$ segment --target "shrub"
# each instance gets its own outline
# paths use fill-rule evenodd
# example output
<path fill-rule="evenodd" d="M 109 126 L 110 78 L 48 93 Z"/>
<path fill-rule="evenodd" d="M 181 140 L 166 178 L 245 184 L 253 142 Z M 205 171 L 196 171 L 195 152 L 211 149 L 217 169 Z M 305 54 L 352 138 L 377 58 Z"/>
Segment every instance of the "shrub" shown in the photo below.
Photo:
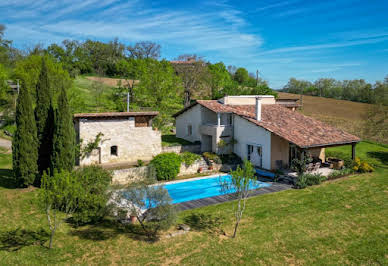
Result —
<path fill-rule="evenodd" d="M 354 172 L 351 168 L 343 168 L 345 169 L 337 170 L 336 170 L 329 174 L 328 179 L 333 179 L 347 175 L 348 175 Z"/>
<path fill-rule="evenodd" d="M 217 154 L 209 152 L 204 152 L 203 155 L 206 160 L 210 162 L 212 161 L 216 163 L 217 164 L 221 164 L 222 162 L 220 158 Z"/>
<path fill-rule="evenodd" d="M 182 162 L 181 158 L 178 154 L 172 153 L 163 153 L 154 157 L 154 158 L 151 162 L 151 164 L 154 168 L 157 180 L 171 180 L 175 179 L 179 172 L 181 163 Z"/>
<path fill-rule="evenodd" d="M 159 231 L 167 229 L 176 221 L 176 214 L 175 207 L 171 204 L 172 201 L 166 189 L 161 186 L 150 186 L 149 184 L 142 182 L 144 183 L 137 183 L 133 184 L 126 190 L 116 194 L 113 200 L 116 202 L 115 206 L 119 209 L 115 212 L 123 216 L 122 218 L 127 218 L 130 216 L 135 216 L 139 222 L 144 233 L 145 233 L 149 240 L 157 240 Z"/>
<path fill-rule="evenodd" d="M 201 157 L 200 155 L 189 152 L 185 152 L 181 154 L 180 154 L 182 161 L 186 166 L 191 166 L 195 161 L 200 159 Z"/>
<path fill-rule="evenodd" d="M 295 187 L 301 189 L 305 188 L 308 186 L 317 185 L 326 180 L 327 178 L 323 176 L 319 173 L 315 173 L 317 174 L 303 174 L 299 176 L 298 176 L 297 180 L 295 184 Z"/>
<path fill-rule="evenodd" d="M 223 154 L 219 156 L 223 164 L 242 164 L 242 161 L 240 157 L 233 153 L 229 154 Z"/>
<path fill-rule="evenodd" d="M 141 167 L 144 166 L 144 161 L 143 161 L 139 159 L 138 161 L 137 159 L 137 167 Z"/>
<path fill-rule="evenodd" d="M 354 161 L 353 168 L 352 168 L 353 170 L 361 173 L 372 172 L 374 171 L 374 168 L 366 162 L 365 161 L 361 161 L 360 158 L 356 157 L 356 159 Z"/>
<path fill-rule="evenodd" d="M 82 191 L 79 194 L 78 204 L 75 212 L 72 217 L 72 222 L 78 225 L 80 224 L 95 223 L 99 221 L 107 214 L 108 210 L 107 203 L 110 197 L 108 189 L 112 179 L 112 176 L 110 172 L 98 166 L 88 166 L 77 169 L 73 173 L 78 181 L 81 185 L 80 187 Z"/>
<path fill-rule="evenodd" d="M 291 163 L 291 169 L 297 172 L 299 176 L 300 175 L 302 174 L 307 170 L 307 166 L 312 160 L 313 159 L 308 156 L 304 156 L 304 157 L 305 158 L 301 159 L 294 158 Z"/>

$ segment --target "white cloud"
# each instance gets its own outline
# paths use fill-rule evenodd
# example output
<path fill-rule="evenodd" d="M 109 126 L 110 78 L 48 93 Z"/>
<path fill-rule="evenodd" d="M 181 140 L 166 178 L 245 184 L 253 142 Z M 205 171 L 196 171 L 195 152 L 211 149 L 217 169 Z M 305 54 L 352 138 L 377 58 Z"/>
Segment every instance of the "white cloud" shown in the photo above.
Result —
<path fill-rule="evenodd" d="M 377 43 L 381 42 L 386 41 L 388 40 L 388 37 L 384 37 L 380 38 L 376 38 L 361 40 L 353 40 L 341 42 L 328 43 L 312 45 L 298 46 L 280 48 L 264 51 L 260 53 L 260 55 L 273 54 L 296 52 L 312 50 L 330 49 L 333 48 L 347 47 L 360 45 Z"/>
<path fill-rule="evenodd" d="M 57 40 L 57 36 L 68 38 L 83 39 L 87 38 L 98 39 L 111 39 L 117 36 L 120 40 L 132 42 L 143 40 L 148 40 L 167 44 L 184 45 L 189 49 L 197 51 L 222 50 L 241 48 L 241 52 L 249 49 L 255 49 L 262 44 L 262 39 L 256 34 L 247 32 L 244 27 L 248 24 L 242 12 L 229 6 L 225 1 L 218 2 L 216 12 L 213 7 L 208 10 L 186 10 L 160 8 L 156 5 L 144 6 L 144 2 L 136 0 L 124 2 L 114 0 L 107 0 L 103 1 L 93 0 L 52 1 L 37 0 L 33 2 L 25 2 L 24 10 L 29 10 L 28 17 L 24 19 L 18 19 L 10 25 L 33 32 L 33 36 L 38 40 L 46 38 L 48 42 Z M 21 1 L 17 0 L 13 3 L 13 7 L 20 5 Z M 16 39 L 22 34 L 10 34 Z"/>

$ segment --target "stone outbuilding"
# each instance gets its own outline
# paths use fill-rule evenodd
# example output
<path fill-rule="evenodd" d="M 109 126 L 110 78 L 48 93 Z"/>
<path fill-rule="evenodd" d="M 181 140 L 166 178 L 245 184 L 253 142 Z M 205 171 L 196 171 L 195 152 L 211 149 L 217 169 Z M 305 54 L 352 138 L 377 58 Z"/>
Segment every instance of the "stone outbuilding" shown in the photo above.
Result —
<path fill-rule="evenodd" d="M 96 113 L 82 113 L 74 115 L 74 120 L 77 138 L 77 142 L 81 143 L 81 147 L 85 147 L 89 143 L 93 143 L 100 132 L 101 134 L 101 139 L 98 144 L 98 147 L 91 152 L 86 156 L 79 158 L 79 165 L 102 164 L 129 162 L 137 162 L 137 160 L 148 161 L 161 152 L 161 133 L 152 128 L 152 119 L 158 115 L 158 112 L 150 111 L 148 112 L 118 112 Z"/>

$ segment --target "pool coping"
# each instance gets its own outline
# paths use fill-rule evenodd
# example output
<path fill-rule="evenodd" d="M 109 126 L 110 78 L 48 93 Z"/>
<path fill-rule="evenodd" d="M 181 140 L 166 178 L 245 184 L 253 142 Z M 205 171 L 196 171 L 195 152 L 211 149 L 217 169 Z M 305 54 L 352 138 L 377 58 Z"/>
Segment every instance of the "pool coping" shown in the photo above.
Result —
<path fill-rule="evenodd" d="M 232 194 L 227 194 L 221 195 L 205 198 L 194 200 L 173 204 L 180 211 L 198 208 L 222 203 L 235 200 L 236 198 L 233 192 Z M 292 186 L 287 184 L 272 182 L 264 182 L 272 185 L 252 190 L 251 191 L 249 197 L 252 197 L 265 194 L 277 192 L 287 190 L 292 188 Z"/>
<path fill-rule="evenodd" d="M 184 179 L 172 181 L 159 182 L 151 185 L 151 186 L 166 185 L 180 183 L 185 182 L 189 182 L 204 179 L 210 178 L 224 176 L 229 175 L 231 175 L 226 173 L 224 174 L 213 174 L 213 175 L 197 177 Z"/>

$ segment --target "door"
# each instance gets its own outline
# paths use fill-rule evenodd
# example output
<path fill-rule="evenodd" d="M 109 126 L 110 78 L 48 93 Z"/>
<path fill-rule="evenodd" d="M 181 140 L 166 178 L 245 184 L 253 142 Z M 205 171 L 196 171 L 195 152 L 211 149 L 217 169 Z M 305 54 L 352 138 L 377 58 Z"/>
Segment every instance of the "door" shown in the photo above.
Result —
<path fill-rule="evenodd" d="M 258 167 L 262 167 L 262 146 L 258 145 L 248 145 L 247 147 L 248 155 L 247 153 L 247 158 L 254 166 Z"/>

